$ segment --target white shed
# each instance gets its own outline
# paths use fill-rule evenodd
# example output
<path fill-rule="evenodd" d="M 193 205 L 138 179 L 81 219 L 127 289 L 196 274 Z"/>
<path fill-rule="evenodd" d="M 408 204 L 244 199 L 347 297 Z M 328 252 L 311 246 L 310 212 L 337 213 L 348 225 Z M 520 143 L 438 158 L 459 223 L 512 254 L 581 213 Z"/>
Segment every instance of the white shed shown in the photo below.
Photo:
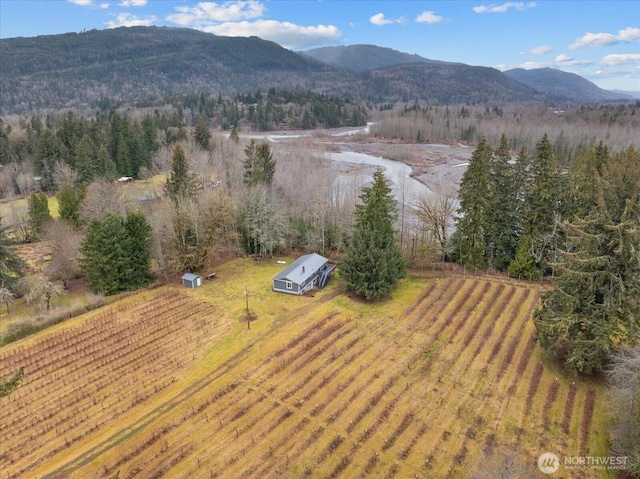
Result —
<path fill-rule="evenodd" d="M 193 288 L 198 287 L 202 285 L 202 276 L 197 274 L 191 273 L 185 273 L 182 277 L 182 282 L 185 287 Z"/>

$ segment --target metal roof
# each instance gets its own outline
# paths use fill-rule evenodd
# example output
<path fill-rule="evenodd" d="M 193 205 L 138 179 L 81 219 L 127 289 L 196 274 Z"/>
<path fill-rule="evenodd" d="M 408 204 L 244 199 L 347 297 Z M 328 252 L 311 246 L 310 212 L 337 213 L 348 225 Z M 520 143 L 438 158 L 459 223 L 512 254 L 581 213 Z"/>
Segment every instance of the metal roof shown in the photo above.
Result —
<path fill-rule="evenodd" d="M 275 280 L 291 281 L 300 284 L 310 277 L 329 261 L 327 259 L 316 253 L 306 255 L 302 256 L 297 259 L 290 265 L 273 278 Z"/>
<path fill-rule="evenodd" d="M 182 277 L 183 280 L 193 281 L 197 278 L 201 276 L 200 275 L 192 273 L 184 273 Z"/>

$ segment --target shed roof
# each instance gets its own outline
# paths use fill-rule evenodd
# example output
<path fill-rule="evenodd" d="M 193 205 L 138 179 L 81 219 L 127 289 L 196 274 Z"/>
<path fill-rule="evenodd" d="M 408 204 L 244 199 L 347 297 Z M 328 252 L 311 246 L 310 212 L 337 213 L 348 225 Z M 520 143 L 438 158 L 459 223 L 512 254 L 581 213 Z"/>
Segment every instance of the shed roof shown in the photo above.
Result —
<path fill-rule="evenodd" d="M 182 277 L 183 280 L 193 281 L 197 278 L 201 276 L 200 275 L 192 273 L 184 273 Z"/>
<path fill-rule="evenodd" d="M 297 259 L 272 279 L 276 280 L 291 281 L 299 284 L 302 283 L 328 262 L 328 259 L 316 253 L 304 255 Z"/>

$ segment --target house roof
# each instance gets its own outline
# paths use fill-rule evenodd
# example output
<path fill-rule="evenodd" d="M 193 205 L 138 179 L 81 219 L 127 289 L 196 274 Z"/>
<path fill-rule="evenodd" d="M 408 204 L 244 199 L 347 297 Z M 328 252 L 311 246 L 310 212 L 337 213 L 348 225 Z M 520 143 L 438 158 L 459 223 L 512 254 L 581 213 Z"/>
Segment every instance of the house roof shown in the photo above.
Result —
<path fill-rule="evenodd" d="M 200 275 L 192 273 L 184 273 L 182 277 L 183 280 L 193 281 L 197 278 L 201 276 Z"/>
<path fill-rule="evenodd" d="M 297 259 L 272 279 L 276 280 L 291 281 L 299 284 L 302 283 L 314 274 L 318 270 L 328 262 L 328 259 L 315 253 L 302 256 Z"/>

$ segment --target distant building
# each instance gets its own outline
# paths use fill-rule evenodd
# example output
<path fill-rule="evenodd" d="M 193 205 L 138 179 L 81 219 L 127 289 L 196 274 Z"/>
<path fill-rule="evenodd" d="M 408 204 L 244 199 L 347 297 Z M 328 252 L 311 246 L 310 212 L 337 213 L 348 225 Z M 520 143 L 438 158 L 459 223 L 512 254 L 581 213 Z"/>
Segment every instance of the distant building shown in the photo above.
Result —
<path fill-rule="evenodd" d="M 185 273 L 182 277 L 182 283 L 184 287 L 194 288 L 198 287 L 202 285 L 202 276 L 197 274 L 191 273 Z"/>
<path fill-rule="evenodd" d="M 325 286 L 331 273 L 336 265 L 329 263 L 329 260 L 318 254 L 312 253 L 298 258 L 290 265 L 273 278 L 273 290 L 279 292 L 298 295 L 302 295 L 313 288 L 317 286 L 321 289 Z"/>
<path fill-rule="evenodd" d="M 121 183 L 127 183 L 132 182 L 134 181 L 132 177 L 120 177 L 117 181 Z"/>

